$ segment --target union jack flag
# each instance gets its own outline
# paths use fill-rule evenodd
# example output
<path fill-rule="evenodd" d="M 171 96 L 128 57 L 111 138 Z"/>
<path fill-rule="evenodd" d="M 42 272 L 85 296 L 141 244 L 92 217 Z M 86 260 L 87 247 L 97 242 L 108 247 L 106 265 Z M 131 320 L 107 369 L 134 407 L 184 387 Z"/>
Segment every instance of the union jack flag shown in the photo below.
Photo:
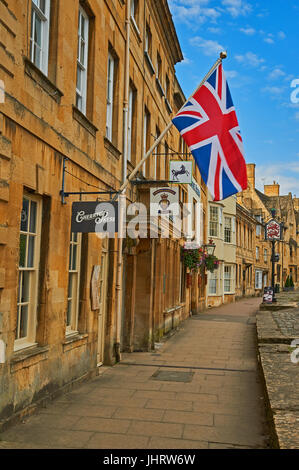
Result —
<path fill-rule="evenodd" d="M 195 93 L 172 120 L 188 146 L 200 171 L 202 177 L 215 201 L 224 199 L 247 188 L 247 176 L 243 145 L 241 134 L 230 92 L 222 67 L 221 62 L 213 73 Z"/>

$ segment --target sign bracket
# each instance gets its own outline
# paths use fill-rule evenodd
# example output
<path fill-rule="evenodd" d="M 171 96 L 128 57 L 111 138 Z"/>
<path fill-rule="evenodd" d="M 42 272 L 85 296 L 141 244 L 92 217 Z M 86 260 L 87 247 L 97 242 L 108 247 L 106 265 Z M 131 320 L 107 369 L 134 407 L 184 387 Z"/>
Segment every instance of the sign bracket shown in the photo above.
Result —
<path fill-rule="evenodd" d="M 86 191 L 73 192 L 65 191 L 65 176 L 66 168 L 65 164 L 68 159 L 69 158 L 64 157 L 63 160 L 63 166 L 62 183 L 62 187 L 60 191 L 61 201 L 62 204 L 66 204 L 65 198 L 69 197 L 71 195 L 84 195 L 89 194 L 93 195 L 98 194 L 96 195 L 103 194 L 109 194 L 111 200 L 113 194 L 117 194 L 117 195 L 121 192 L 117 191 L 98 191 L 84 192 Z"/>

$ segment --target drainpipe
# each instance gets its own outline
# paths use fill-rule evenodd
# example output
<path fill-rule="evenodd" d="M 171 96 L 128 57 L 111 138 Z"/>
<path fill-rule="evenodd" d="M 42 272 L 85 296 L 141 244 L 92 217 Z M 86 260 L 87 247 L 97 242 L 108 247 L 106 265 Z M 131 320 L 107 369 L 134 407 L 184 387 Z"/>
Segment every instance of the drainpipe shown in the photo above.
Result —
<path fill-rule="evenodd" d="M 120 362 L 121 358 L 120 346 L 121 340 L 122 308 L 122 295 L 123 289 L 122 282 L 123 260 L 123 253 L 122 249 L 123 245 L 123 227 L 124 221 L 123 212 L 126 207 L 126 189 L 125 187 L 119 196 L 120 218 L 119 222 L 118 245 L 117 273 L 116 288 L 116 305 L 117 309 L 116 322 L 116 333 L 115 352 L 116 362 Z M 127 0 L 126 19 L 126 39 L 125 62 L 125 68 L 124 72 L 125 80 L 124 86 L 123 119 L 123 157 L 122 180 L 122 184 L 124 183 L 127 177 L 127 158 L 128 136 L 128 112 L 129 90 L 129 76 L 130 54 L 130 22 L 131 0 Z"/>

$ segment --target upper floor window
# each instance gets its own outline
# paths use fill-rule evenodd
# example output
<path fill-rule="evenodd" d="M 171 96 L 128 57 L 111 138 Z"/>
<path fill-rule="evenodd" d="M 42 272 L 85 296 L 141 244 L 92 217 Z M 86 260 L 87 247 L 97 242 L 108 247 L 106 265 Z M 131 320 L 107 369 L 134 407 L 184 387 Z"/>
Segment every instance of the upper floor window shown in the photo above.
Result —
<path fill-rule="evenodd" d="M 170 81 L 168 76 L 166 73 L 165 86 L 165 94 L 166 98 L 168 101 L 169 103 L 170 99 Z"/>
<path fill-rule="evenodd" d="M 134 24 L 137 28 L 138 30 L 138 24 L 139 6 L 139 0 L 131 0 L 131 17 L 133 21 Z"/>
<path fill-rule="evenodd" d="M 258 223 L 256 226 L 256 235 L 259 236 L 261 235 L 261 230 L 262 228 L 260 224 Z M 261 223 L 262 220 L 261 215 L 256 215 L 255 217 L 257 221 Z"/>
<path fill-rule="evenodd" d="M 224 241 L 227 243 L 231 243 L 232 241 L 232 221 L 231 217 L 225 217 L 224 220 Z"/>
<path fill-rule="evenodd" d="M 267 263 L 268 255 L 267 249 L 264 249 L 264 262 Z"/>
<path fill-rule="evenodd" d="M 218 235 L 219 214 L 219 212 L 218 207 L 214 206 L 210 206 L 210 214 L 209 231 L 209 235 L 212 237 L 217 237 Z"/>
<path fill-rule="evenodd" d="M 144 157 L 150 145 L 150 114 L 147 109 L 145 109 L 144 114 L 143 134 L 143 153 L 142 158 Z M 149 162 L 145 162 L 143 165 L 142 172 L 145 177 L 146 175 L 146 166 Z"/>
<path fill-rule="evenodd" d="M 259 248 L 257 245 L 256 250 L 256 260 L 259 260 Z"/>
<path fill-rule="evenodd" d="M 129 92 L 128 113 L 128 140 L 127 157 L 128 161 L 132 160 L 133 141 L 134 135 L 134 130 L 133 125 L 134 127 L 135 114 L 136 94 L 136 90 L 131 86 L 130 85 Z"/>
<path fill-rule="evenodd" d="M 145 42 L 145 53 L 146 51 L 151 58 L 152 50 L 152 36 L 151 31 L 148 24 L 146 25 Z"/>
<path fill-rule="evenodd" d="M 160 55 L 158 51 L 157 54 L 157 77 L 159 80 L 161 84 L 162 70 L 162 60 Z"/>
<path fill-rule="evenodd" d="M 32 0 L 31 30 L 30 43 L 30 58 L 33 63 L 47 76 L 48 70 L 49 39 L 50 8 L 50 0 Z"/>
<path fill-rule="evenodd" d="M 109 51 L 108 56 L 108 71 L 107 76 L 108 74 L 107 81 L 107 95 L 106 130 L 106 136 L 111 142 L 112 138 L 112 132 L 113 114 L 114 82 L 114 78 L 115 60 L 111 53 Z"/>
<path fill-rule="evenodd" d="M 87 84 L 87 75 L 88 53 L 88 45 L 89 23 L 89 19 L 87 15 L 81 7 L 79 9 L 78 32 L 78 40 L 77 63 L 77 73 L 76 96 L 76 106 L 82 113 L 86 114 L 86 106 Z"/>

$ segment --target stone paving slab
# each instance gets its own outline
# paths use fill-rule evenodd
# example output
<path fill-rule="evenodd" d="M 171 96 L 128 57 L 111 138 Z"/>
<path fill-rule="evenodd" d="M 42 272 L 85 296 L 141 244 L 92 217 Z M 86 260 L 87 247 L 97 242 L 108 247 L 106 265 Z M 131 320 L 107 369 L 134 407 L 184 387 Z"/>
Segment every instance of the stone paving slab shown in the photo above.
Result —
<path fill-rule="evenodd" d="M 263 372 L 267 394 L 269 402 L 270 413 L 273 421 L 274 434 L 273 438 L 277 446 L 281 448 L 299 448 L 299 392 L 299 364 L 292 363 L 290 355 L 292 350 L 290 347 L 292 340 L 299 339 L 299 308 L 288 309 L 277 312 L 264 311 L 257 314 L 257 329 L 260 361 Z M 299 300 L 299 294 L 295 292 L 291 294 L 293 300 Z M 279 297 L 285 299 L 287 294 L 285 293 Z"/>
<path fill-rule="evenodd" d="M 255 347 L 256 335 L 254 324 L 246 320 L 253 318 L 258 307 L 258 299 L 247 300 L 208 311 L 214 314 L 217 310 L 217 318 L 223 316 L 223 321 L 215 321 L 205 314 L 205 319 L 187 319 L 172 338 L 162 342 L 157 352 L 123 354 L 123 362 L 113 367 L 104 369 L 104 373 L 57 399 L 34 415 L 25 419 L 23 424 L 17 424 L 0 435 L 0 448 L 71 448 L 94 449 L 157 449 L 268 448 L 268 435 L 262 386 L 259 374 Z M 171 380 L 158 380 L 158 371 L 171 372 Z M 188 382 L 179 381 L 180 372 L 188 372 Z"/>

